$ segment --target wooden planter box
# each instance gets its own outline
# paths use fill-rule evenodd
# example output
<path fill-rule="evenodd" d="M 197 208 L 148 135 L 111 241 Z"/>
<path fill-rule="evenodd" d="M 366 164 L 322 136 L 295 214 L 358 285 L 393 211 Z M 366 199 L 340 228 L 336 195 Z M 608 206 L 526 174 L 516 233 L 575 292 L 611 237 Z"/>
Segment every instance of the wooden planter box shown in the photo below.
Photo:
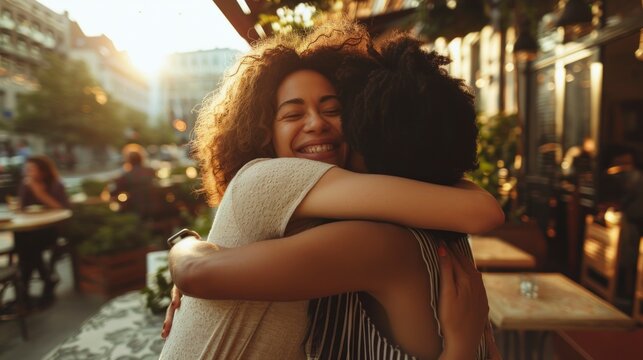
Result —
<path fill-rule="evenodd" d="M 135 290 L 143 288 L 146 283 L 146 254 L 151 250 L 147 247 L 135 249 L 110 255 L 94 256 L 79 256 L 78 261 L 78 272 L 79 288 L 81 292 L 98 294 L 109 297 L 113 297 L 124 293 L 131 290 Z"/>

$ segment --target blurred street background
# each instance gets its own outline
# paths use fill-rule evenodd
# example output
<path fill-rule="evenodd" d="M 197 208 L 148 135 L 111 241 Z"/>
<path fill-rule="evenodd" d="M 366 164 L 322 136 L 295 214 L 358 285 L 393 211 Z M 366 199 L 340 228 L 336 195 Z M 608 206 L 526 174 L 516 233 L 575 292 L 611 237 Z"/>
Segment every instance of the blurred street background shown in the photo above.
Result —
<path fill-rule="evenodd" d="M 0 0 L 0 213 L 7 215 L 0 223 L 0 270 L 16 267 L 13 231 L 7 225 L 18 212 L 15 205 L 27 158 L 44 154 L 55 162 L 72 205 L 70 218 L 56 225 L 61 237 L 45 253 L 57 278 L 55 302 L 32 307 L 25 320 L 0 321 L 0 359 L 87 358 L 99 355 L 70 348 L 75 338 L 108 322 L 106 313 L 122 302 L 132 311 L 130 320 L 153 333 L 166 303 L 170 287 L 163 261 L 165 237 L 186 226 L 207 235 L 215 211 L 199 193 L 199 169 L 190 155 L 191 132 L 204 97 L 216 89 L 226 70 L 258 39 L 282 32 L 305 31 L 329 18 L 343 16 L 362 21 L 376 40 L 398 30 L 411 32 L 426 43 L 426 48 L 451 57 L 449 72 L 465 81 L 475 96 L 479 127 L 479 169 L 467 175 L 497 198 L 506 213 L 507 223 L 492 233 L 470 237 L 479 269 L 484 271 L 494 327 L 504 358 L 593 359 L 643 359 L 643 247 L 640 241 L 643 235 L 643 0 L 184 0 L 180 1 Z M 0 278 L 0 318 L 16 314 L 16 294 L 9 277 Z M 158 350 L 158 337 L 151 336 L 127 343 L 134 359 L 141 348 Z M 42 291 L 43 282 L 36 277 L 27 290 L 32 295 Z M 128 293 L 146 287 L 143 297 L 129 305 Z M 139 187 L 125 188 L 133 175 Z M 126 340 L 113 340 L 116 347 Z"/>

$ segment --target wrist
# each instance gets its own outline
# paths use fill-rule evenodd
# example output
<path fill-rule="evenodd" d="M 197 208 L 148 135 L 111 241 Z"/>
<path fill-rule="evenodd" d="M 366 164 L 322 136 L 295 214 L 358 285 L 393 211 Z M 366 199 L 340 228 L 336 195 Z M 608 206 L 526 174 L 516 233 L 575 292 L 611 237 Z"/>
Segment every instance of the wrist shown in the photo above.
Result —
<path fill-rule="evenodd" d="M 201 239 L 200 235 L 196 232 L 195 231 L 184 228 L 167 239 L 167 242 L 170 248 L 171 248 L 179 242 L 183 240 L 188 238 L 192 238 L 197 240 L 201 240 Z"/>

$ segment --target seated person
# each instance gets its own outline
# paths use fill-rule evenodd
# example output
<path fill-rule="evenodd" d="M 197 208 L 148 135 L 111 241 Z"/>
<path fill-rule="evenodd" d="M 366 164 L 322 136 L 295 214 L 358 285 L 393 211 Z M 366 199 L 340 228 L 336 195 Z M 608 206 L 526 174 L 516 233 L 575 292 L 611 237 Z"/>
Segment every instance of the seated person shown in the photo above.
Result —
<path fill-rule="evenodd" d="M 36 206 L 53 209 L 69 208 L 69 201 L 55 165 L 48 157 L 41 155 L 29 157 L 24 166 L 24 176 L 19 189 L 19 196 L 20 208 L 24 211 Z M 54 286 L 59 281 L 52 276 L 53 264 L 47 266 L 43 259 L 43 251 L 55 244 L 59 234 L 56 226 L 43 229 L 17 232 L 14 235 L 16 251 L 19 257 L 19 266 L 24 284 L 24 288 L 27 293 L 34 268 L 38 271 L 44 285 L 42 296 L 40 301 L 45 305 L 51 302 L 54 297 Z"/>
<path fill-rule="evenodd" d="M 144 151 L 140 146 L 133 144 L 129 144 L 123 151 L 125 159 L 124 169 L 124 173 L 115 180 L 113 187 L 110 192 L 113 197 L 116 197 L 121 205 L 121 210 L 137 213 L 144 218 L 148 218 L 154 215 L 158 210 L 159 205 L 155 183 L 156 178 L 154 170 L 144 165 Z M 124 197 L 120 196 L 124 193 Z"/>

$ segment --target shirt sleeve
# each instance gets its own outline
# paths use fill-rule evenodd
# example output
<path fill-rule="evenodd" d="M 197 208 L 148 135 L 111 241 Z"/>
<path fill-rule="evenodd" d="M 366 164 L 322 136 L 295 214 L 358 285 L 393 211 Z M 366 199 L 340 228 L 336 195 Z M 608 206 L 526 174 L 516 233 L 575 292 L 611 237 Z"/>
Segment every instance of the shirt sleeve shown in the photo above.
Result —
<path fill-rule="evenodd" d="M 233 219 L 239 229 L 248 229 L 248 231 L 260 231 L 251 237 L 266 239 L 270 238 L 283 237 L 291 216 L 299 204 L 317 182 L 333 165 L 316 161 L 294 158 L 279 158 L 275 159 L 260 159 L 250 162 L 240 170 L 230 184 L 228 190 L 233 211 Z"/>

